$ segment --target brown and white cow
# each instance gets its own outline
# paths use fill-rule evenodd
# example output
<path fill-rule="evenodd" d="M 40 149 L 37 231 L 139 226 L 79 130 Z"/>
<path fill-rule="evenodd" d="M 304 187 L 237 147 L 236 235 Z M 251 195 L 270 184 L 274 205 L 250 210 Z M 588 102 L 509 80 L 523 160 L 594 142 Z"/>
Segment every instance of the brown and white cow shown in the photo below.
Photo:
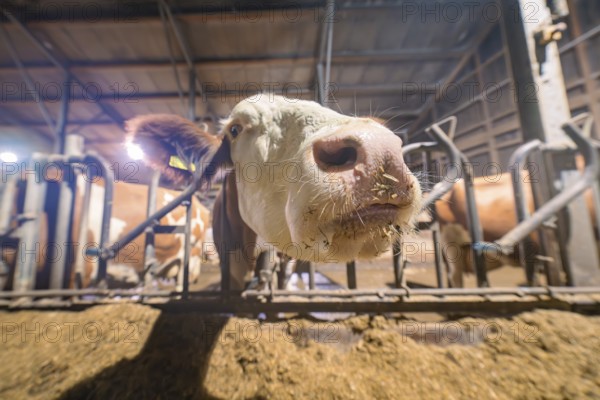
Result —
<path fill-rule="evenodd" d="M 110 225 L 109 244 L 119 241 L 123 235 L 146 219 L 147 196 L 148 188 L 142 185 L 119 181 L 114 184 L 113 206 Z M 140 235 L 121 250 L 108 264 L 107 269 L 109 277 L 118 282 L 135 284 L 137 276 L 143 272 L 145 235 Z M 155 254 L 158 276 L 170 279 L 176 278 L 182 266 L 184 253 L 184 243 L 185 239 L 183 234 L 162 234 L 154 236 Z M 202 250 L 204 234 L 210 223 L 210 211 L 192 196 L 191 246 L 189 270 L 191 283 L 197 281 L 200 274 Z M 98 210 L 102 210 L 104 191 L 102 185 L 95 184 L 92 186 L 88 236 L 90 240 L 95 241 L 99 240 L 102 215 Z M 185 225 L 185 211 L 184 207 L 178 207 L 160 220 L 161 225 Z M 156 205 L 158 209 L 167 204 L 180 194 L 177 191 L 159 187 L 157 191 Z M 130 280 L 126 280 L 129 273 Z"/>
<path fill-rule="evenodd" d="M 474 271 L 470 248 L 472 240 L 468 231 L 466 200 L 463 180 L 459 180 L 448 193 L 435 203 L 441 232 L 440 244 L 447 267 L 449 283 L 451 287 L 463 287 L 463 273 L 470 273 Z M 482 230 L 484 241 L 491 242 L 498 240 L 515 227 L 517 223 L 517 218 L 513 191 L 512 176 L 508 173 L 504 173 L 499 176 L 486 176 L 474 178 L 474 193 Z M 520 261 L 517 253 L 506 256 L 491 254 L 485 254 L 486 269 L 490 270 L 505 265 L 520 266 Z M 596 223 L 592 192 L 588 191 L 584 195 L 594 228 Z M 524 184 L 525 196 L 530 214 L 534 211 L 533 195 L 529 184 Z M 529 250 L 534 251 L 538 241 L 537 234 L 533 233 L 531 237 L 533 247 Z M 581 171 L 583 167 L 582 160 L 578 158 L 578 166 Z M 528 182 L 528 173 L 524 173 L 521 178 Z"/>
<path fill-rule="evenodd" d="M 169 156 L 176 154 L 191 162 L 197 161 L 207 154 L 214 155 L 220 165 L 234 167 L 225 180 L 225 201 L 217 201 L 213 221 L 214 238 L 219 247 L 226 243 L 230 248 L 231 289 L 242 289 L 246 273 L 253 268 L 253 261 L 238 256 L 256 240 L 257 248 L 266 249 L 272 246 L 290 257 L 314 262 L 347 261 L 358 258 L 372 258 L 385 251 L 398 231 L 409 230 L 418 212 L 421 199 L 420 184 L 403 163 L 401 139 L 384 126 L 367 118 L 345 116 L 316 103 L 265 94 L 261 94 L 240 102 L 234 107 L 219 136 L 211 136 L 184 119 L 170 115 L 152 115 L 139 117 L 131 121 L 128 128 L 133 138 L 143 149 L 153 148 L 152 164 L 167 173 L 178 174 L 168 163 Z M 235 237 L 223 237 L 222 225 Z"/>
<path fill-rule="evenodd" d="M 114 186 L 113 206 L 110 225 L 109 241 L 108 245 L 117 241 L 131 229 L 146 219 L 147 195 L 148 187 L 141 185 L 117 181 Z M 79 257 L 87 247 L 94 245 L 99 241 L 104 197 L 104 186 L 101 180 L 92 184 L 87 234 L 84 244 L 79 244 L 74 250 L 72 261 L 83 260 L 84 272 L 82 278 L 84 286 L 88 285 L 96 274 L 97 260 L 92 256 Z M 118 285 L 131 286 L 139 283 L 139 275 L 144 271 L 144 246 L 145 236 L 141 235 L 121 250 L 116 257 L 108 262 L 107 270 L 110 280 Z M 177 276 L 183 261 L 184 245 L 184 234 L 162 234 L 155 236 L 155 248 L 158 277 L 173 278 Z M 192 208 L 192 229 L 190 263 L 190 282 L 197 280 L 200 273 L 202 245 L 204 234 L 210 223 L 210 212 L 193 197 Z M 83 182 L 80 176 L 75 204 L 73 227 L 71 236 L 73 242 L 77 242 L 79 237 L 78 230 L 83 191 Z M 40 226 L 39 248 L 43 250 L 49 248 L 48 242 L 53 226 L 48 227 L 48 218 L 44 213 Z M 185 209 L 179 208 L 172 211 L 159 222 L 164 225 L 179 225 L 185 223 Z M 159 188 L 157 192 L 157 208 L 165 205 L 178 195 L 177 191 Z M 3 245 L 2 258 L 10 270 L 14 270 L 16 251 L 12 248 Z M 40 272 L 47 266 L 46 251 L 40 251 L 36 257 L 37 268 Z M 66 254 L 63 248 L 62 254 Z"/>

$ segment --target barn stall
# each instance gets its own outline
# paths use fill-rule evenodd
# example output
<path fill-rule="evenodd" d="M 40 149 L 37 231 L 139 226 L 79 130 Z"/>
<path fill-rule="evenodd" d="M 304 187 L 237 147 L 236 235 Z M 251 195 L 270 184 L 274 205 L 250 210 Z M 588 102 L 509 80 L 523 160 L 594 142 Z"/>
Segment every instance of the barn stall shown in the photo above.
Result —
<path fill-rule="evenodd" d="M 578 398 L 599 396 L 597 316 L 600 287 L 596 219 L 582 193 L 590 193 L 593 207 L 597 202 L 598 50 L 599 6 L 591 1 L 527 1 L 492 2 L 376 1 L 209 3 L 152 1 L 67 3 L 15 1 L 2 6 L 2 100 L 0 137 L 3 175 L 1 228 L 3 290 L 0 294 L 3 358 L 1 393 L 8 398 L 33 397 L 253 398 L 258 397 L 421 397 Z M 201 186 L 200 168 L 185 185 L 178 185 L 145 167 L 137 149 L 125 144 L 124 121 L 141 114 L 177 113 L 216 135 L 220 122 L 242 98 L 271 94 L 316 101 L 343 114 L 378 117 L 404 141 L 404 156 L 427 195 L 416 235 L 394 242 L 393 250 L 374 259 L 337 263 L 298 263 L 292 275 L 289 260 L 269 255 L 243 293 L 227 291 L 228 262 L 205 253 L 199 279 L 191 280 L 193 198 L 210 208 L 221 185 Z M 463 187 L 472 274 L 466 274 L 461 288 L 452 287 L 440 245 L 441 227 L 435 201 L 456 187 Z M 503 198 L 512 199 L 518 224 L 490 243 L 484 236 L 486 216 L 498 210 L 478 208 L 477 179 L 500 172 L 517 174 Z M 144 219 L 128 227 L 116 243 L 110 239 L 111 220 L 124 206 L 113 199 L 120 181 L 144 186 Z M 170 280 L 158 280 L 156 260 L 162 236 L 176 233 L 184 249 L 178 271 Z M 115 255 L 138 239 L 143 268 L 119 275 L 114 268 Z M 78 195 L 88 205 L 92 185 L 76 186 L 79 180 L 103 182 L 102 209 L 76 205 Z M 487 270 L 487 260 L 516 249 L 513 256 L 522 266 Z M 58 255 L 56 244 L 68 242 L 73 235 L 89 246 L 76 250 L 74 259 Z M 163 205 L 153 201 L 160 186 L 180 191 Z M 177 223 L 155 224 L 176 209 L 186 216 Z M 98 259 L 93 275 L 85 279 L 84 257 Z M 539 237 L 540 250 L 528 258 L 531 232 Z M 93 243 L 81 235 L 86 226 L 99 232 Z M 534 208 L 522 202 L 526 190 L 534 191 Z M 585 164 L 581 174 L 575 167 L 574 155 L 580 154 Z M 123 275 L 132 276 L 133 285 L 123 289 Z M 540 179 L 519 179 L 524 169 Z M 24 198 L 13 213 L 15 192 Z M 64 179 L 47 179 L 49 169 Z"/>

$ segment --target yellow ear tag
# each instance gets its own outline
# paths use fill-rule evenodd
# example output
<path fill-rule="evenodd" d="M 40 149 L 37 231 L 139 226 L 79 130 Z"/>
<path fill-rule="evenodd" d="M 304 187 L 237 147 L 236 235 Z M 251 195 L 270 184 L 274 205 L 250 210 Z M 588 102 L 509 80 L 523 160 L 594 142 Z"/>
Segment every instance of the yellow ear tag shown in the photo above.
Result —
<path fill-rule="evenodd" d="M 188 168 L 185 164 L 178 156 L 171 156 L 169 160 L 169 166 L 179 169 L 184 170 L 190 170 L 191 172 L 195 172 L 195 168 L 196 169 L 194 164 L 190 164 Z"/>

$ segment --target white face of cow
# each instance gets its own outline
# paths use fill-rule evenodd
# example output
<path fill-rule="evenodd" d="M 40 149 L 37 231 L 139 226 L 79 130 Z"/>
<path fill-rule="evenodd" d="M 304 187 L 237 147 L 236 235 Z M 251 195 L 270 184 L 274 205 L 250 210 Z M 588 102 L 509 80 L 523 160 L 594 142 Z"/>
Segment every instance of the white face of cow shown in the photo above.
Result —
<path fill-rule="evenodd" d="M 295 100 L 263 94 L 243 101 L 234 108 L 224 127 L 224 132 L 230 142 L 231 158 L 235 165 L 241 215 L 247 224 L 264 239 L 292 257 L 314 261 L 329 262 L 374 257 L 387 249 L 396 234 L 410 226 L 420 207 L 421 193 L 418 181 L 405 166 L 402 155 L 402 141 L 391 131 L 370 119 L 344 116 L 313 102 Z"/>

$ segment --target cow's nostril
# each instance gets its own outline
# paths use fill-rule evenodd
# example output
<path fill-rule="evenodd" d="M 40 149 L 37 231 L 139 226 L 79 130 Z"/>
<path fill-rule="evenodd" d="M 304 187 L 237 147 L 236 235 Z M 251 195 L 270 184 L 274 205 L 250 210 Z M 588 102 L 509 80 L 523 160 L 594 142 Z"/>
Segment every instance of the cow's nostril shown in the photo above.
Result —
<path fill-rule="evenodd" d="M 351 141 L 318 141 L 313 146 L 313 154 L 316 162 L 320 169 L 325 170 L 332 170 L 330 169 L 341 170 L 351 168 L 356 164 L 358 157 L 358 143 Z"/>

